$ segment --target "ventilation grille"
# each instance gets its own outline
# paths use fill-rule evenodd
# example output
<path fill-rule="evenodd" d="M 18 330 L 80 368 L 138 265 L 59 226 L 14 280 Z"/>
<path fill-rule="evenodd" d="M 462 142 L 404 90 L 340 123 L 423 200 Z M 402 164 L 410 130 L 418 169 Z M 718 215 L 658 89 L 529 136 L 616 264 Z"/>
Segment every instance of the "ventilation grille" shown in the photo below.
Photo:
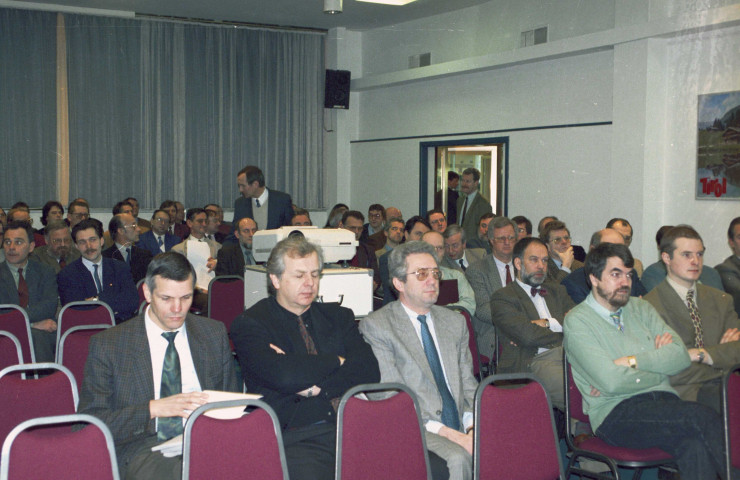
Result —
<path fill-rule="evenodd" d="M 548 39 L 548 27 L 546 26 L 545 26 L 522 32 L 520 39 L 520 47 L 524 47 L 546 43 L 547 43 Z"/>

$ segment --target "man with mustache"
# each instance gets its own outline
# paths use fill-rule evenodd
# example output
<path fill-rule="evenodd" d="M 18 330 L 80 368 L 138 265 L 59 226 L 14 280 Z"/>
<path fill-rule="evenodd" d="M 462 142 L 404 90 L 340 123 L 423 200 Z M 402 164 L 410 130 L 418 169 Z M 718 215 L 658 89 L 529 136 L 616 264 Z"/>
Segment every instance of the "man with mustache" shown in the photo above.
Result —
<path fill-rule="evenodd" d="M 76 224 L 72 230 L 72 237 L 82 257 L 71 263 L 58 274 L 57 280 L 61 304 L 64 305 L 73 301 L 96 300 L 102 301 L 109 305 L 113 311 L 117 323 L 127 320 L 136 314 L 138 307 L 138 293 L 129 267 L 123 261 L 102 257 L 103 231 L 101 222 L 95 219 L 85 219 Z"/>
<path fill-rule="evenodd" d="M 491 310 L 493 314 L 493 322 L 499 333 L 499 344 L 502 349 L 497 369 L 500 373 L 532 372 L 537 376 L 550 396 L 554 408 L 564 409 L 562 356 L 563 322 L 565 315 L 574 305 L 563 285 L 546 282 L 549 256 L 547 247 L 539 238 L 527 237 L 517 242 L 513 251 L 513 261 L 517 273 L 516 280 L 495 292 L 491 298 Z"/>
<path fill-rule="evenodd" d="M 663 236 L 660 243 L 661 258 L 666 267 L 667 277 L 643 298 L 652 304 L 667 324 L 674 329 L 689 352 L 692 362 L 689 368 L 670 377 L 670 383 L 682 399 L 702 403 L 720 411 L 721 378 L 723 370 L 740 362 L 740 324 L 731 296 L 714 288 L 697 282 L 702 271 L 704 247 L 701 237 L 692 227 L 679 225 L 667 231 Z"/>

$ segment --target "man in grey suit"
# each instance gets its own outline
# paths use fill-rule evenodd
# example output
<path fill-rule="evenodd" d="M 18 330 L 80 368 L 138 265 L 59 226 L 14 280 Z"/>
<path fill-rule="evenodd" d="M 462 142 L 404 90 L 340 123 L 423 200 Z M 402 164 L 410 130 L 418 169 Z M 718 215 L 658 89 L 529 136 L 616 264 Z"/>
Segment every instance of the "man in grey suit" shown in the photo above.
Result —
<path fill-rule="evenodd" d="M 493 211 L 489 200 L 482 196 L 478 190 L 481 176 L 480 171 L 474 168 L 468 168 L 463 171 L 461 183 L 461 190 L 464 195 L 459 197 L 457 201 L 457 214 L 458 224 L 462 226 L 465 231 L 468 238 L 475 238 L 480 218 L 484 215 Z"/>
<path fill-rule="evenodd" d="M 440 271 L 431 246 L 423 242 L 412 241 L 395 248 L 390 254 L 389 267 L 394 287 L 400 293 L 398 300 L 373 313 L 360 323 L 360 330 L 372 348 L 380 366 L 381 382 L 397 382 L 407 385 L 417 396 L 426 430 L 426 441 L 433 467 L 433 475 L 445 474 L 434 468 L 439 466 L 439 458 L 444 459 L 450 479 L 472 479 L 472 452 L 473 402 L 477 383 L 472 373 L 472 360 L 468 345 L 468 333 L 463 317 L 435 304 L 438 296 Z"/>
<path fill-rule="evenodd" d="M 724 290 L 732 296 L 734 301 L 735 310 L 740 316 L 740 217 L 737 217 L 732 220 L 728 229 L 728 245 L 732 251 L 732 255 L 726 258 L 722 263 L 714 266 L 721 278 Z"/>
<path fill-rule="evenodd" d="M 122 479 L 180 479 L 182 457 L 166 458 L 158 452 L 152 452 L 151 447 L 182 432 L 184 420 L 194 410 L 208 401 L 206 390 L 240 391 L 225 327 L 221 322 L 189 314 L 195 282 L 195 272 L 186 258 L 175 251 L 157 255 L 149 265 L 144 286 L 144 294 L 149 305 L 143 314 L 91 337 L 81 392 L 79 412 L 93 415 L 105 422 L 112 432 Z"/>
<path fill-rule="evenodd" d="M 700 236 L 693 228 L 679 225 L 667 231 L 663 236 L 660 243 L 661 257 L 667 269 L 667 277 L 643 298 L 653 305 L 663 319 L 680 337 L 688 351 L 692 362 L 689 368 L 670 377 L 670 382 L 682 399 L 690 401 L 697 401 L 720 411 L 720 394 L 722 370 L 740 362 L 740 323 L 730 296 L 714 288 L 698 283 L 703 265 L 704 246 Z"/>
<path fill-rule="evenodd" d="M 496 291 L 512 282 L 516 275 L 512 258 L 514 246 L 516 242 L 516 225 L 506 217 L 494 217 L 488 225 L 487 235 L 492 248 L 492 253 L 480 261 L 471 265 L 466 271 L 466 276 L 475 293 L 476 303 L 476 316 L 472 319 L 481 353 L 491 358 L 495 350 L 495 333 L 491 310 L 491 295 Z"/>
<path fill-rule="evenodd" d="M 499 339 L 502 349 L 497 369 L 502 373 L 532 372 L 536 375 L 551 398 L 553 406 L 562 410 L 564 406 L 563 373 L 562 362 L 563 318 L 574 305 L 563 285 L 546 282 L 549 255 L 546 247 L 542 241 L 531 236 L 518 241 L 514 248 L 513 257 L 517 273 L 516 281 L 495 292 L 490 300 L 493 313 L 493 321 L 499 333 Z"/>
<path fill-rule="evenodd" d="M 445 254 L 442 259 L 442 265 L 448 268 L 452 268 L 460 271 L 465 272 L 470 265 L 479 261 L 486 255 L 486 251 L 481 248 L 466 248 L 466 238 L 465 231 L 458 225 L 451 223 L 443 233 L 445 248 Z"/>

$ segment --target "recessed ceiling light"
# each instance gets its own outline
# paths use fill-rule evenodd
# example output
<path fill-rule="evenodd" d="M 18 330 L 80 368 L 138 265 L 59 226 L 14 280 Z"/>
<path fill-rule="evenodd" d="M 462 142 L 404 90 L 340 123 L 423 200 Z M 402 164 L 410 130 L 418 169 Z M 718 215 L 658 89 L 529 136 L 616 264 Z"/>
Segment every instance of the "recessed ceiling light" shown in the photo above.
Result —
<path fill-rule="evenodd" d="M 402 6 L 413 2 L 417 0 L 356 0 L 359 1 L 369 3 L 385 4 L 387 5 Z"/>

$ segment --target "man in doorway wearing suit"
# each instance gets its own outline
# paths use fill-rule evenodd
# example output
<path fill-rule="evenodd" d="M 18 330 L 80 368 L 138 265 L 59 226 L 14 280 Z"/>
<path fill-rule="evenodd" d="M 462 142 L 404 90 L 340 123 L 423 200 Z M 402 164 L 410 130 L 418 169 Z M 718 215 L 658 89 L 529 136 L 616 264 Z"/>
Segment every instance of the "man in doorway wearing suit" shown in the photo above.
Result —
<path fill-rule="evenodd" d="M 144 286 L 144 294 L 149 305 L 144 313 L 125 323 L 109 329 L 92 337 L 81 390 L 79 412 L 93 415 L 105 422 L 113 435 L 122 479 L 181 479 L 182 456 L 167 458 L 160 453 L 151 451 L 151 447 L 181 433 L 184 422 L 191 412 L 209 400 L 203 390 L 240 391 L 224 324 L 188 313 L 193 296 L 195 272 L 185 257 L 175 251 L 158 255 L 149 265 Z"/>
<path fill-rule="evenodd" d="M 217 276 L 230 275 L 244 275 L 245 265 L 256 265 L 252 250 L 252 239 L 258 228 L 256 223 L 252 218 L 244 217 L 239 221 L 237 230 L 234 232 L 239 242 L 235 244 L 232 243 L 223 245 L 218 252 L 215 272 Z"/>
<path fill-rule="evenodd" d="M 466 233 L 466 238 L 475 238 L 480 218 L 485 214 L 492 212 L 492 208 L 489 200 L 482 196 L 478 190 L 481 176 L 480 171 L 474 168 L 468 168 L 463 171 L 461 183 L 461 192 L 465 195 L 458 198 L 457 203 L 457 214 L 458 224 L 462 226 Z"/>
<path fill-rule="evenodd" d="M 248 166 L 238 172 L 237 179 L 238 188 L 242 196 L 235 200 L 234 206 L 233 229 L 237 228 L 240 219 L 246 217 L 254 219 L 258 225 L 263 225 L 263 229 L 273 229 L 290 225 L 293 214 L 291 195 L 272 189 L 268 189 L 265 185 L 265 178 L 263 173 L 257 166 Z"/>
<path fill-rule="evenodd" d="M 472 479 L 472 449 L 473 403 L 477 383 L 472 374 L 472 359 L 468 345 L 468 331 L 463 317 L 443 307 L 436 306 L 440 274 L 433 247 L 427 243 L 412 241 L 395 248 L 390 254 L 389 266 L 394 287 L 399 293 L 399 299 L 373 313 L 361 322 L 360 329 L 378 359 L 382 382 L 397 382 L 407 385 L 417 396 L 426 430 L 425 434 L 431 462 L 433 478 Z"/>
<path fill-rule="evenodd" d="M 546 282 L 549 255 L 546 245 L 537 238 L 529 237 L 518 241 L 514 247 L 513 259 L 517 272 L 516 281 L 497 291 L 491 298 L 491 308 L 494 324 L 497 329 L 502 349 L 497 369 L 502 373 L 532 372 L 537 376 L 550 396 L 553 406 L 564 410 L 563 372 L 562 361 L 563 320 L 566 314 L 574 305 L 565 288 L 558 284 Z"/>
<path fill-rule="evenodd" d="M 103 231 L 101 222 L 95 219 L 86 219 L 75 225 L 72 230 L 72 235 L 76 248 L 81 252 L 81 257 L 60 271 L 57 277 L 60 301 L 62 305 L 75 301 L 100 300 L 109 305 L 113 311 L 117 324 L 135 316 L 139 303 L 138 293 L 129 268 L 124 262 L 102 256 Z"/>
<path fill-rule="evenodd" d="M 119 214 L 112 217 L 109 223 L 109 231 L 114 244 L 109 248 L 102 252 L 103 256 L 107 258 L 111 258 L 122 261 L 128 265 L 131 271 L 134 282 L 137 283 L 145 277 L 148 265 L 153 257 L 150 252 L 142 248 L 135 246 L 135 244 L 139 239 L 140 230 L 135 217 L 131 214 Z"/>
<path fill-rule="evenodd" d="M 697 401 L 720 411 L 721 379 L 724 370 L 740 362 L 740 323 L 731 298 L 728 294 L 697 282 L 701 274 L 703 263 L 704 245 L 700 236 L 692 227 L 679 225 L 667 231 L 663 236 L 660 244 L 661 258 L 667 269 L 667 277 L 643 298 L 652 304 L 669 327 L 676 332 L 687 349 L 692 362 L 689 368 L 670 377 L 671 385 L 683 400 Z"/>
<path fill-rule="evenodd" d="M 261 300 L 234 320 L 230 332 L 248 391 L 261 394 L 264 400 L 276 411 L 281 425 L 289 475 L 292 480 L 320 480 L 334 478 L 336 439 L 336 412 L 339 401 L 346 390 L 358 384 L 377 382 L 380 377 L 377 361 L 369 345 L 365 342 L 357 329 L 352 311 L 335 303 L 314 303 L 318 293 L 323 256 L 320 248 L 301 237 L 291 237 L 278 242 L 272 251 L 266 265 L 269 297 Z"/>
<path fill-rule="evenodd" d="M 158 209 L 152 214 L 151 230 L 141 235 L 137 246 L 150 252 L 153 256 L 170 250 L 176 245 L 182 241 L 179 237 L 168 232 L 171 222 L 170 216 L 168 212 L 164 210 Z"/>

